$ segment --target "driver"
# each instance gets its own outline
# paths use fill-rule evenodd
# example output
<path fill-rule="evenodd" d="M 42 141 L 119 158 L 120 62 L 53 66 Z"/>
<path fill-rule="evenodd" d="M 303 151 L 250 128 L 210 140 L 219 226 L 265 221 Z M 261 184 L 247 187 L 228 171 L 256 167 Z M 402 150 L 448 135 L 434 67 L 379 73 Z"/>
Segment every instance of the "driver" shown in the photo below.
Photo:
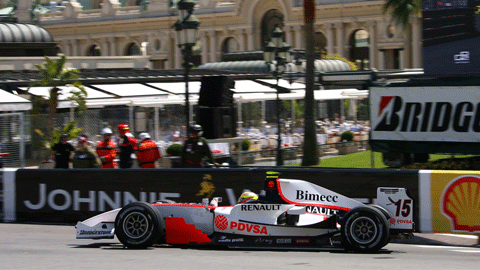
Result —
<path fill-rule="evenodd" d="M 258 199 L 258 195 L 256 193 L 249 191 L 245 191 L 247 192 L 243 192 L 239 198 L 237 203 L 249 203 L 256 202 Z"/>

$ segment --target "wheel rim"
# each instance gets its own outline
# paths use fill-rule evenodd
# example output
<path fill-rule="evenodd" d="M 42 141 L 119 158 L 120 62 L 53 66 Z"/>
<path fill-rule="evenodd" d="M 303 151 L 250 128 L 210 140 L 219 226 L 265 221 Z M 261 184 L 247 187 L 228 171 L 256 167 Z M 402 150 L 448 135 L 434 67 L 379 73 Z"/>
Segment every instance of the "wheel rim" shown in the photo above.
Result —
<path fill-rule="evenodd" d="M 132 239 L 137 239 L 141 238 L 146 234 L 148 233 L 149 222 L 147 218 L 144 214 L 138 212 L 134 212 L 129 214 L 128 214 L 124 220 L 123 226 L 126 236 L 127 236 Z"/>
<path fill-rule="evenodd" d="M 350 228 L 350 231 L 352 236 L 355 240 L 357 242 L 362 244 L 366 244 L 374 240 L 378 234 L 378 230 L 377 226 L 373 220 L 367 217 L 360 217 L 355 220 Z"/>

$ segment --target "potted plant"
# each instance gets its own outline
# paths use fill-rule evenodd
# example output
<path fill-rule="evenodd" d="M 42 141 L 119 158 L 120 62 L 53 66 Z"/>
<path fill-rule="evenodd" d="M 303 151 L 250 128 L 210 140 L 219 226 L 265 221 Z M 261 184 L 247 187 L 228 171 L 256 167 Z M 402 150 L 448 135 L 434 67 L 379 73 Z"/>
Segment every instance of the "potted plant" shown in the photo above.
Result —
<path fill-rule="evenodd" d="M 341 141 L 339 149 L 339 154 L 343 155 L 353 153 L 358 151 L 358 149 L 357 145 L 354 141 L 354 133 L 350 131 L 346 131 L 342 133 L 340 137 Z"/>
<path fill-rule="evenodd" d="M 181 164 L 181 158 L 184 146 L 181 144 L 175 143 L 170 145 L 169 145 L 166 150 L 167 156 L 162 158 L 163 167 L 166 168 L 179 168 Z"/>

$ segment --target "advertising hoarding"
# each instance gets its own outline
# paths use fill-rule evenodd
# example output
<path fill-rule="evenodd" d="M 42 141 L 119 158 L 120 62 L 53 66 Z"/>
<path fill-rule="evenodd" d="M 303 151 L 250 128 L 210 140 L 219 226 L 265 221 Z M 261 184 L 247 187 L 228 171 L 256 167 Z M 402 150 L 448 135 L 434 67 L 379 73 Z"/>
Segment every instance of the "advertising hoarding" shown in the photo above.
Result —
<path fill-rule="evenodd" d="M 371 140 L 434 142 L 461 142 L 480 143 L 480 86 L 445 86 L 443 87 L 372 87 L 370 91 L 371 125 Z"/>
<path fill-rule="evenodd" d="M 422 232 L 426 232 L 447 233 L 451 232 L 464 233 L 480 233 L 480 171 L 422 171 L 420 178 L 420 195 L 422 198 L 421 205 L 421 224 L 420 228 Z M 429 197 L 426 193 L 430 193 Z"/>
<path fill-rule="evenodd" d="M 480 15 L 478 11 L 479 2 L 472 0 L 423 0 L 422 5 L 423 29 L 423 64 L 425 74 L 430 75 L 448 76 L 449 75 L 463 75 L 480 74 L 480 50 L 478 47 L 480 40 Z"/>

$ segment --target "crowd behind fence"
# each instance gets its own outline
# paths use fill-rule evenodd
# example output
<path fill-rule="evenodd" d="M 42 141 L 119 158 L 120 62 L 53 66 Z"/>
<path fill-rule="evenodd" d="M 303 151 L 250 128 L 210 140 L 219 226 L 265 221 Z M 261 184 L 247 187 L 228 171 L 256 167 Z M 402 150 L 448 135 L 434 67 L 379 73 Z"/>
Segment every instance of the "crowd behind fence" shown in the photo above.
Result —
<path fill-rule="evenodd" d="M 155 112 L 153 108 L 144 108 L 133 110 L 127 107 L 94 109 L 90 109 L 81 113 L 71 111 L 56 113 L 54 128 L 61 129 L 70 122 L 76 120 L 76 127 L 83 129 L 80 134 L 87 135 L 93 148 L 98 141 L 102 140 L 101 130 L 105 127 L 110 127 L 115 132 L 118 124 L 129 124 L 133 134 L 136 138 L 141 132 L 148 132 L 157 143 L 161 146 L 162 154 L 165 155 L 165 149 L 172 143 L 184 144 L 182 139 L 185 134 L 184 118 L 182 106 L 166 107 Z M 44 146 L 46 142 L 34 131 L 38 129 L 45 133 L 48 125 L 48 115 L 44 114 L 16 113 L 0 114 L 0 152 L 11 154 L 1 159 L 3 167 L 37 167 L 49 158 L 48 152 Z M 261 126 L 252 128 L 260 131 L 260 135 L 265 134 L 264 139 L 249 137 L 252 145 L 250 149 L 252 153 L 257 152 L 255 161 L 262 161 L 275 156 L 276 146 L 276 130 L 261 130 Z M 299 133 L 291 134 L 283 138 L 283 143 L 289 142 L 288 148 L 284 149 L 286 164 L 297 163 L 301 159 L 303 140 L 299 138 Z M 320 155 L 326 155 L 336 152 L 342 152 L 343 144 L 336 141 L 328 141 L 323 133 L 319 138 L 319 149 Z M 367 142 L 368 138 L 359 138 L 360 142 L 358 149 L 366 149 L 368 146 Z M 250 122 L 262 123 L 261 119 L 250 119 Z M 239 136 L 248 137 L 244 131 L 238 132 Z M 76 138 L 70 138 L 75 145 Z"/>

